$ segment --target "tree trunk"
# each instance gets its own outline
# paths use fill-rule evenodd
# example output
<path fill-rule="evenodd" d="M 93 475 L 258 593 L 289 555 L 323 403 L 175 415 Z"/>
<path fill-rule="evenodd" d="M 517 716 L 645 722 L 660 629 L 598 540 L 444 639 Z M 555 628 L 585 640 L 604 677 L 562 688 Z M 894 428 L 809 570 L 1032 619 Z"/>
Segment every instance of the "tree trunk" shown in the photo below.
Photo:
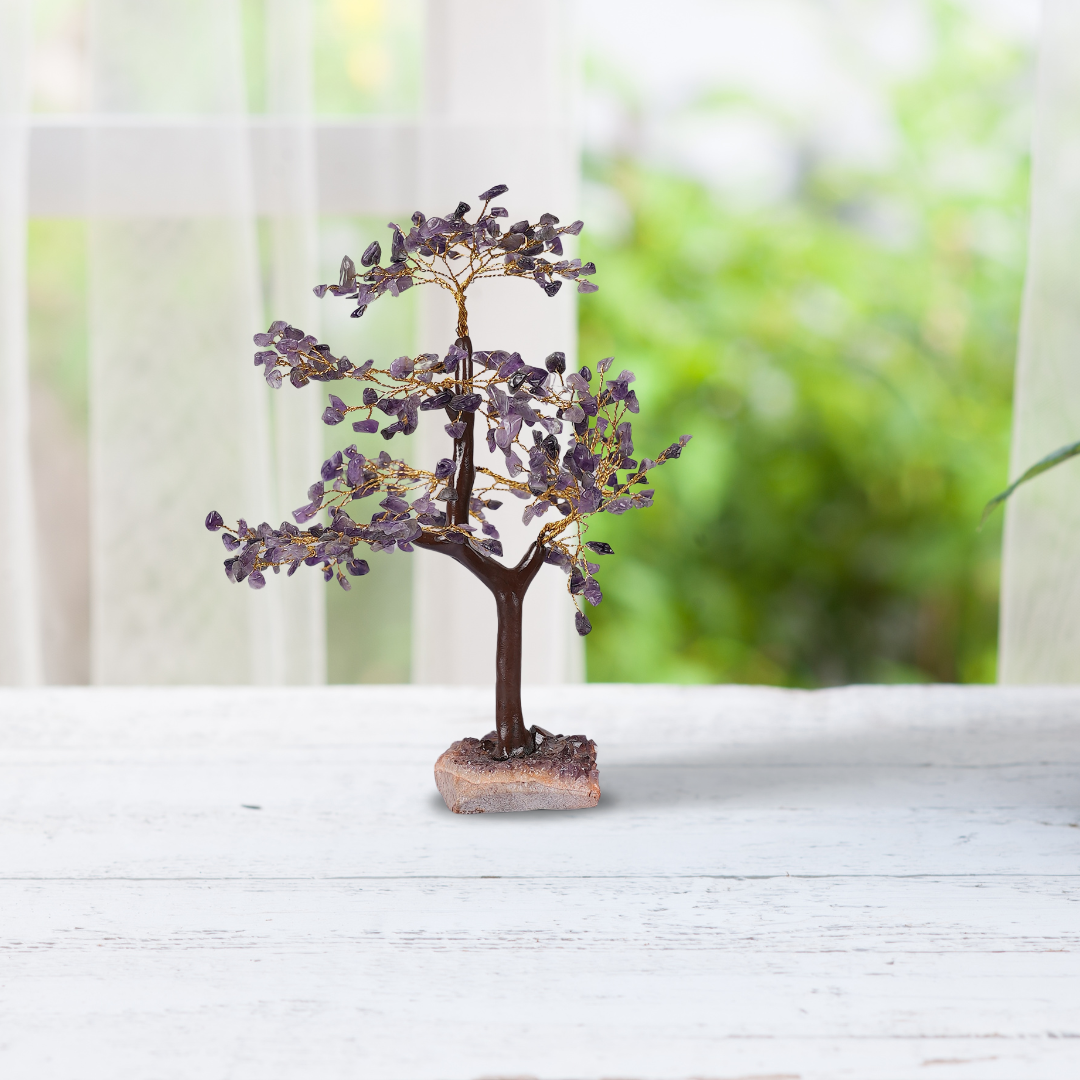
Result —
<path fill-rule="evenodd" d="M 534 542 L 515 567 L 508 567 L 467 544 L 454 544 L 440 539 L 424 536 L 415 541 L 418 545 L 443 554 L 457 561 L 477 577 L 492 593 L 495 599 L 498 621 L 496 660 L 496 720 L 497 744 L 495 756 L 501 758 L 532 753 L 535 748 L 534 736 L 524 723 L 520 698 L 522 643 L 522 607 L 528 588 L 543 564 L 547 550 Z"/>
<path fill-rule="evenodd" d="M 525 726 L 521 703 L 522 613 L 524 594 L 520 594 L 513 588 L 500 587 L 492 590 L 496 604 L 498 621 L 496 663 L 496 710 L 497 756 L 504 757 L 531 753 L 535 748 L 534 736 Z"/>
<path fill-rule="evenodd" d="M 475 412 L 457 413 L 448 408 L 446 413 L 451 423 L 461 421 L 466 425 L 462 436 L 454 440 L 453 457 L 455 468 L 455 485 L 456 500 L 447 505 L 447 516 L 451 523 L 460 525 L 469 523 L 470 513 L 470 502 L 476 474 L 474 452 Z M 461 377 L 455 382 L 455 392 L 460 394 L 471 388 L 471 381 L 473 377 L 473 346 L 467 333 L 463 330 L 455 343 L 467 352 L 462 366 Z"/>
<path fill-rule="evenodd" d="M 515 568 L 508 567 L 468 543 L 455 544 L 434 537 L 422 536 L 414 543 L 448 556 L 461 564 L 483 582 L 495 597 L 498 621 L 496 664 L 496 720 L 497 742 L 495 756 L 500 759 L 532 753 L 535 749 L 535 736 L 525 725 L 520 701 L 522 641 L 522 610 L 525 594 L 544 561 L 547 550 L 534 542 Z M 455 484 L 456 499 L 447 504 L 447 520 L 454 525 L 468 524 L 476 470 L 474 456 L 475 413 L 457 413 L 447 408 L 447 414 L 451 422 L 463 421 L 466 429 L 461 437 L 454 440 Z M 467 352 L 456 386 L 458 394 L 470 387 L 473 374 L 473 349 L 463 309 L 459 314 L 457 345 Z"/>

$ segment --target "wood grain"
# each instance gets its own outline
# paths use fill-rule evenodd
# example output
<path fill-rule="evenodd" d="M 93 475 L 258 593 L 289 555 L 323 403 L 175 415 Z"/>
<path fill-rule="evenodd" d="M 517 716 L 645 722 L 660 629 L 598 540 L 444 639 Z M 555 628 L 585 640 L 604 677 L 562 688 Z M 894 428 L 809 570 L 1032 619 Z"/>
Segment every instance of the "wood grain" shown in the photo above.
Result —
<path fill-rule="evenodd" d="M 525 693 L 527 719 L 555 731 L 586 730 L 597 739 L 604 798 L 588 814 L 451 815 L 434 789 L 431 763 L 452 739 L 489 730 L 492 696 L 477 690 L 445 713 L 431 688 L 330 688 L 323 690 L 76 690 L 0 693 L 0 1074 L 17 1078 L 551 1077 L 1054 1078 L 1080 1073 L 1080 689 L 864 688 L 808 693 L 757 688 L 585 687 L 583 707 L 568 715 L 557 691 Z"/>

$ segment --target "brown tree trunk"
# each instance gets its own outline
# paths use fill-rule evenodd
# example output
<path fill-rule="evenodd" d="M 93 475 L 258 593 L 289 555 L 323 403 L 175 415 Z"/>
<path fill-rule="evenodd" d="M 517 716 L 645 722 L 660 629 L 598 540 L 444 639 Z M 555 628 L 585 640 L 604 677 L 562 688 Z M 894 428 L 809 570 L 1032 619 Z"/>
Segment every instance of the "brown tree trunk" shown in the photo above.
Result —
<path fill-rule="evenodd" d="M 420 546 L 446 555 L 463 565 L 489 588 L 495 598 L 498 622 L 496 661 L 496 757 L 501 758 L 532 753 L 535 749 L 534 734 L 525 726 L 521 705 L 522 609 L 526 592 L 544 560 L 546 549 L 534 543 L 515 567 L 508 567 L 468 543 L 454 544 L 445 540 L 424 536 L 415 541 Z M 454 489 L 457 499 L 446 504 L 449 524 L 468 525 L 472 492 L 475 481 L 474 437 L 475 413 L 459 414 L 447 409 L 450 422 L 465 421 L 465 430 L 461 438 L 454 440 L 454 460 L 456 467 Z M 460 393 L 470 386 L 473 372 L 472 345 L 463 315 L 459 319 L 459 335 L 456 344 L 467 353 L 455 390 Z"/>
<path fill-rule="evenodd" d="M 496 712 L 497 756 L 502 757 L 531 753 L 535 748 L 535 739 L 525 725 L 521 705 L 522 613 L 524 596 L 512 587 L 493 589 L 498 619 L 496 661 Z"/>
<path fill-rule="evenodd" d="M 495 598 L 498 621 L 496 661 L 496 724 L 497 740 L 496 757 L 502 758 L 532 753 L 535 748 L 534 736 L 524 723 L 520 696 L 522 644 L 522 607 L 527 590 L 544 562 L 546 548 L 534 543 L 515 567 L 507 567 L 465 543 L 454 544 L 444 540 L 424 536 L 415 541 L 419 546 L 444 554 L 458 562 L 483 582 Z"/>
<path fill-rule="evenodd" d="M 447 415 L 452 423 L 459 420 L 464 422 L 465 430 L 462 436 L 454 441 L 455 486 L 456 500 L 447 506 L 447 515 L 452 524 L 469 524 L 470 502 L 475 481 L 474 435 L 475 429 L 475 412 L 456 413 L 447 408 Z M 456 344 L 466 351 L 466 358 L 462 364 L 462 370 L 455 384 L 455 392 L 459 394 L 470 388 L 473 375 L 473 349 L 471 340 L 466 332 L 457 338 Z"/>

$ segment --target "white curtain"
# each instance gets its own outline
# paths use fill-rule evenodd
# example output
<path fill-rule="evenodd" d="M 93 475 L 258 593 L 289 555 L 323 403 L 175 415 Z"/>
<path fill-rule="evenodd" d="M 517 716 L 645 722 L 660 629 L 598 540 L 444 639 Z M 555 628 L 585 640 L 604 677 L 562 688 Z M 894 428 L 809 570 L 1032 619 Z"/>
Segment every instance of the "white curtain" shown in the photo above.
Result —
<path fill-rule="evenodd" d="M 32 685 L 41 681 L 42 674 L 37 583 L 40 575 L 49 569 L 34 556 L 35 535 L 30 478 L 27 314 L 26 301 L 27 192 L 30 96 L 31 0 L 0 0 L 0 325 L 3 339 L 0 348 L 0 503 L 4 516 L 3 542 L 0 546 L 0 684 Z"/>
<path fill-rule="evenodd" d="M 236 0 L 91 0 L 90 65 L 94 113 L 89 152 L 90 272 L 91 667 L 97 683 L 274 682 L 281 639 L 279 589 L 261 595 L 230 587 L 200 521 L 209 509 L 245 510 L 257 520 L 272 511 L 267 392 L 243 358 L 251 349 L 251 330 L 262 323 L 239 7 Z"/>
<path fill-rule="evenodd" d="M 199 523 L 210 508 L 278 522 L 297 504 L 322 456 L 316 392 L 270 395 L 247 360 L 252 332 L 280 315 L 318 334 L 321 310 L 308 292 L 318 273 L 316 214 L 383 215 L 408 201 L 439 213 L 497 181 L 511 185 L 506 201 L 514 214 L 576 213 L 574 6 L 564 0 L 427 0 L 423 69 L 427 87 L 419 125 L 412 119 L 314 121 L 311 0 L 263 0 L 265 112 L 248 114 L 240 0 L 87 0 L 92 109 L 67 124 L 33 125 L 30 110 L 32 0 L 0 0 L 0 367 L 0 500 L 7 521 L 0 570 L 0 683 L 31 684 L 42 681 L 42 603 L 52 597 L 49 561 L 35 558 L 34 512 L 51 529 L 67 510 L 42 486 L 32 491 L 27 380 L 26 252 L 28 212 L 89 216 L 90 257 L 91 675 L 96 682 L 318 682 L 325 676 L 324 588 L 315 574 L 277 581 L 257 595 L 225 581 L 218 548 Z M 1030 258 L 1017 377 L 1012 474 L 1080 433 L 1080 278 L 1073 267 L 1080 234 L 1080 10 L 1073 0 L 1045 0 L 1036 113 Z M 1074 495 L 1080 462 L 1072 462 L 1019 490 L 1006 510 L 999 677 L 1008 683 L 1080 680 L 1080 500 Z M 489 598 L 457 567 L 421 553 L 414 556 L 413 678 L 425 682 L 489 680 L 494 624 Z M 508 345 L 537 360 L 556 348 L 574 357 L 574 301 L 501 282 L 472 304 L 472 331 L 478 347 Z M 544 570 L 526 604 L 526 681 L 565 681 L 580 677 L 581 657 L 557 571 Z M 519 77 L 493 79 L 478 61 L 491 36 L 521 45 L 529 60 Z M 444 347 L 454 322 L 437 297 L 424 297 L 417 336 L 423 349 Z M 448 601 L 469 608 L 469 631 L 448 639 L 440 619 Z M 509 558 L 527 539 L 523 528 L 502 524 Z M 419 450 L 427 458 L 440 451 L 437 432 L 428 431 Z M 265 222 L 261 257 L 256 220 Z"/>
<path fill-rule="evenodd" d="M 1015 477 L 1042 456 L 1080 438 L 1080 83 L 1080 8 L 1074 0 L 1044 0 L 1036 100 L 1029 257 L 1017 371 L 1010 475 Z M 1006 683 L 1072 683 L 1080 681 L 1080 461 L 1071 461 L 1019 489 L 1007 505 L 1001 599 L 999 680 Z"/>
<path fill-rule="evenodd" d="M 336 338 L 310 288 L 327 274 L 318 252 L 318 214 L 385 219 L 406 206 L 440 213 L 496 182 L 509 182 L 514 213 L 575 215 L 577 154 L 573 136 L 574 65 L 567 2 L 429 1 L 422 67 L 428 88 L 422 115 L 316 117 L 313 99 L 313 12 L 320 0 L 85 0 L 90 99 L 86 113 L 30 122 L 28 61 L 32 0 L 0 0 L 0 105 L 5 140 L 0 165 L 0 292 L 5 330 L 0 489 L 8 521 L 30 523 L 25 272 L 27 214 L 86 218 L 88 224 L 91 681 L 102 683 L 320 682 L 326 677 L 326 586 L 314 572 L 275 580 L 258 593 L 231 585 L 222 573 L 220 541 L 201 527 L 207 510 L 279 523 L 300 503 L 324 456 L 320 390 L 271 392 L 253 368 L 251 335 L 277 317 Z M 491 681 L 494 649 L 494 607 L 447 567 L 421 553 L 410 558 L 415 577 L 413 677 L 420 681 Z M 0 571 L 0 682 L 41 681 L 39 575 L 32 562 L 34 535 L 30 528 L 8 528 Z M 574 357 L 574 301 L 503 283 L 503 290 L 475 302 L 473 327 L 478 346 L 506 343 L 537 359 L 558 348 Z M 535 583 L 526 608 L 526 681 L 565 681 L 580 677 L 582 657 L 561 575 L 552 570 Z M 491 33 L 529 42 L 532 75 L 489 87 L 479 65 L 461 62 Z M 417 334 L 426 349 L 446 346 L 454 328 L 431 297 L 423 303 Z M 449 645 L 443 623 L 446 601 L 464 597 L 468 623 Z M 267 73 L 259 101 L 249 102 L 251 61 Z M 524 528 L 509 526 L 507 551 L 526 545 Z M 355 619 L 365 619 L 363 590 L 354 590 Z M 323 18 L 347 15 L 346 6 L 321 9 Z M 427 586 L 451 589 L 432 603 Z"/>
<path fill-rule="evenodd" d="M 529 0 L 428 0 L 426 29 L 425 112 L 420 144 L 421 208 L 427 214 L 447 214 L 460 199 L 473 204 L 478 193 L 499 182 L 511 189 L 501 199 L 514 221 L 550 211 L 569 223 L 578 209 L 578 158 L 573 107 L 576 96 L 576 63 L 571 5 L 556 0 L 540 5 Z M 495 650 L 494 604 L 487 590 L 457 563 L 420 551 L 414 571 L 413 681 L 435 683 L 487 683 L 492 679 Z M 576 366 L 575 301 L 566 291 L 551 299 L 529 282 L 485 281 L 470 302 L 470 335 L 476 348 L 518 350 L 530 364 L 540 364 L 553 351 L 565 351 L 569 365 Z M 575 682 L 583 679 L 583 650 L 574 628 L 565 575 L 546 565 L 532 585 L 524 607 L 522 680 L 527 684 Z M 486 64 L 461 61 L 475 52 L 477 40 L 495 28 L 501 41 L 521 43 L 524 66 L 520 76 L 493 79 Z M 447 297 L 423 295 L 420 335 L 423 350 L 445 349 L 455 337 L 455 313 Z M 512 499 L 492 516 L 501 533 L 507 562 L 517 562 L 536 530 L 521 525 L 519 505 Z M 428 462 L 446 453 L 446 437 L 438 420 L 428 413 L 418 437 Z M 447 604 L 467 613 L 469 633 L 447 635 L 444 616 Z M 477 451 L 481 460 L 488 451 L 481 443 Z"/>
<path fill-rule="evenodd" d="M 277 150 L 264 156 L 275 163 L 263 172 L 263 212 L 269 236 L 268 285 L 263 324 L 282 318 L 320 337 L 320 306 L 311 288 L 319 280 L 317 154 L 313 124 L 312 17 L 310 0 L 266 0 L 266 126 L 262 138 Z M 304 391 L 271 393 L 275 468 L 275 524 L 289 517 L 316 475 L 322 456 L 321 403 L 313 386 Z M 279 680 L 294 685 L 326 681 L 325 584 L 318 573 L 298 574 L 287 583 L 275 581 L 288 648 L 279 648 L 276 659 Z"/>
<path fill-rule="evenodd" d="M 508 182 L 511 213 L 576 213 L 574 6 L 562 0 L 428 0 L 423 69 L 427 86 L 421 120 L 314 122 L 310 0 L 262 0 L 267 87 L 264 115 L 248 115 L 240 0 L 88 0 L 92 110 L 67 124 L 35 125 L 30 114 L 32 0 L 0 0 L 0 367 L 0 500 L 7 521 L 0 570 L 0 683 L 31 684 L 42 681 L 42 596 L 50 597 L 49 563 L 35 558 L 34 510 L 49 529 L 66 510 L 31 485 L 27 375 L 26 244 L 28 212 L 90 218 L 91 649 L 95 682 L 318 682 L 325 674 L 324 590 L 316 574 L 279 581 L 257 594 L 226 582 L 217 547 L 199 523 L 211 508 L 279 522 L 298 502 L 322 456 L 316 392 L 270 395 L 247 360 L 252 332 L 280 315 L 318 334 L 321 310 L 308 292 L 317 277 L 316 214 L 396 214 L 405 200 L 428 212 L 442 212 L 493 183 Z M 1072 0 L 1045 0 L 1036 113 L 1030 260 L 1017 377 L 1012 474 L 1080 434 L 1080 281 L 1074 267 L 1080 232 L 1080 9 Z M 1071 462 L 1019 490 L 1007 508 L 1002 590 L 1000 677 L 1005 682 L 1064 682 L 1080 680 L 1080 500 L 1074 496 L 1080 462 Z M 421 553 L 414 556 L 413 678 L 425 682 L 489 680 L 495 622 L 488 597 L 457 567 Z M 472 331 L 478 347 L 508 345 L 537 360 L 556 348 L 574 357 L 574 301 L 501 282 L 472 305 Z M 579 678 L 581 658 L 557 572 L 544 570 L 526 604 L 526 682 Z M 492 37 L 522 44 L 529 61 L 519 77 L 492 79 L 479 57 Z M 417 336 L 423 349 L 444 347 L 454 322 L 437 297 L 424 297 Z M 440 620 L 448 600 L 470 609 L 470 629 L 449 639 Z M 508 557 L 527 542 L 523 529 L 507 526 Z M 437 433 L 426 432 L 423 456 L 439 452 Z M 255 224 L 264 220 L 262 258 Z"/>

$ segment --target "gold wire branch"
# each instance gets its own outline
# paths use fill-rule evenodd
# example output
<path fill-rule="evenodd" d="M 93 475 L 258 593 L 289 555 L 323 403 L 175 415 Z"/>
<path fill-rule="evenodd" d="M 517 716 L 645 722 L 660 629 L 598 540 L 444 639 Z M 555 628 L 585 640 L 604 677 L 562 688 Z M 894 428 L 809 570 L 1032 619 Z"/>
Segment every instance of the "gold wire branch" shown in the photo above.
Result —
<path fill-rule="evenodd" d="M 501 229 L 507 211 L 489 204 L 505 187 L 490 190 L 476 221 L 468 222 L 464 202 L 444 220 L 414 213 L 408 233 L 392 222 L 391 262 L 385 267 L 377 241 L 365 250 L 360 271 L 348 256 L 342 260 L 338 284 L 317 286 L 315 292 L 355 300 L 354 317 L 362 316 L 370 303 L 384 295 L 397 296 L 415 285 L 434 284 L 452 293 L 457 311 L 457 339 L 444 356 L 431 353 L 400 357 L 383 369 L 370 360 L 358 366 L 297 329 L 279 321 L 254 339 L 263 349 L 255 357 L 271 387 L 350 380 L 363 386 L 363 404 L 349 405 L 332 392 L 322 420 L 333 427 L 355 413 L 354 431 L 373 434 L 380 424 L 375 412 L 396 418 L 380 432 L 386 440 L 416 431 L 421 411 L 446 410 L 455 453 L 431 470 L 416 468 L 384 451 L 370 459 L 351 445 L 329 457 L 308 493 L 309 503 L 293 512 L 298 525 L 249 527 L 242 519 L 224 533 L 226 547 L 239 553 L 225 563 L 229 578 L 262 587 L 262 571 L 322 563 L 324 576 L 350 588 L 343 566 L 352 575 L 367 573 L 367 562 L 356 558 L 355 547 L 366 543 L 373 551 L 413 550 L 413 543 L 467 545 L 485 559 L 502 554 L 497 531 L 484 514 L 502 505 L 493 495 L 504 494 L 523 500 L 526 524 L 554 510 L 558 517 L 543 523 L 535 540 L 568 575 L 567 587 L 576 598 L 598 568 L 585 555 L 585 535 L 593 515 L 651 505 L 652 490 L 633 492 L 653 467 L 680 455 L 688 435 L 652 460 L 634 460 L 629 416 L 638 409 L 629 371 L 610 379 L 611 357 L 597 364 L 597 384 L 588 368 L 566 375 L 563 353 L 551 354 L 542 368 L 527 365 L 516 352 L 474 352 L 468 334 L 467 291 L 475 281 L 499 276 L 531 279 L 553 297 L 566 280 L 576 280 L 579 292 L 593 292 L 594 265 L 563 257 L 562 237 L 579 235 L 580 220 L 562 228 L 552 214 Z M 483 437 L 490 449 L 503 451 L 507 474 L 472 463 L 473 428 L 478 417 L 484 421 Z M 368 524 L 357 523 L 346 511 L 350 504 L 378 493 L 385 495 Z M 460 488 L 468 493 L 468 513 L 451 513 Z M 469 467 L 470 483 L 455 489 L 454 470 Z M 322 511 L 330 523 L 300 527 Z M 208 528 L 225 527 L 216 511 L 207 518 Z M 559 438 L 568 424 L 572 428 L 564 447 Z M 532 447 L 523 438 L 526 428 L 534 434 Z M 476 476 L 488 481 L 472 490 Z"/>

